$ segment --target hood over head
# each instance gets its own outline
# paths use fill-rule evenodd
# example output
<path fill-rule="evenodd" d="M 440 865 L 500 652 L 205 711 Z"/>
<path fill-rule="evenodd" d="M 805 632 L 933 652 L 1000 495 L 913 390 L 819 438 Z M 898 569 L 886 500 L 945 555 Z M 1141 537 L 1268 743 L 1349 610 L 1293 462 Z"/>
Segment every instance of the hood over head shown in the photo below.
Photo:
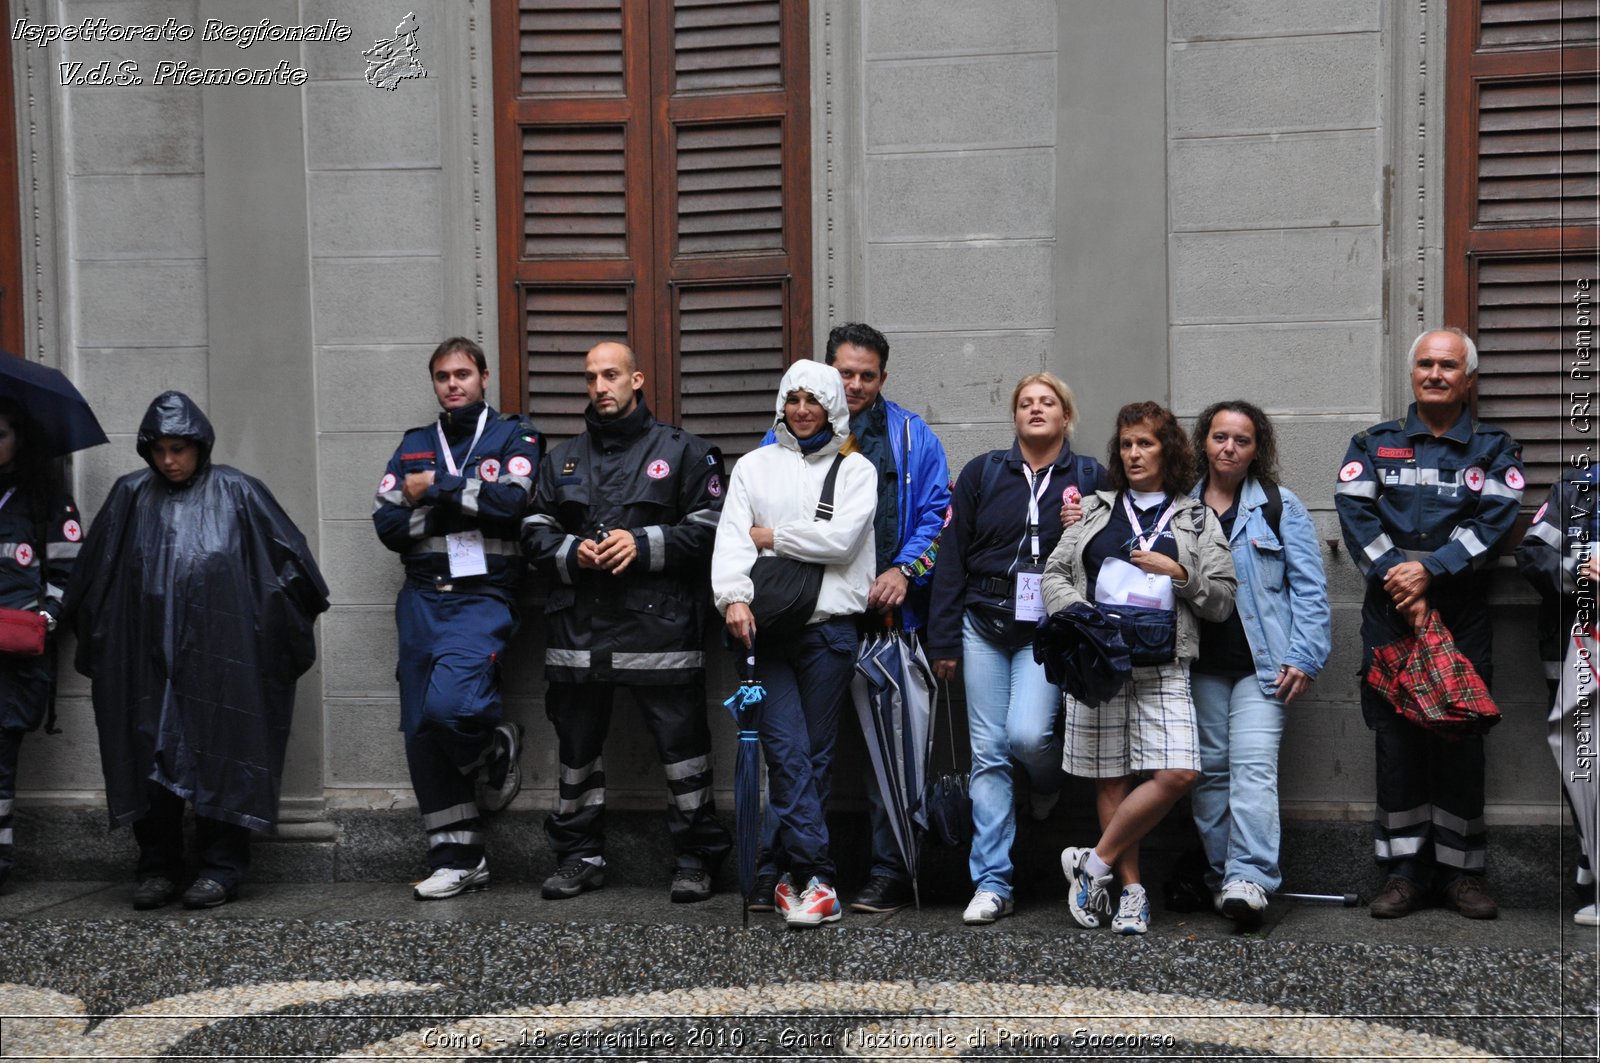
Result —
<path fill-rule="evenodd" d="M 779 443 L 792 449 L 798 449 L 798 441 L 784 422 L 784 407 L 787 396 L 794 390 L 806 391 L 819 401 L 827 412 L 834 439 L 821 449 L 830 454 L 850 437 L 850 419 L 842 379 L 835 368 L 825 363 L 804 358 L 790 366 L 783 377 L 776 395 L 774 432 Z"/>
<path fill-rule="evenodd" d="M 170 390 L 156 397 L 150 405 L 140 425 L 136 440 L 136 448 L 140 456 L 155 469 L 151 459 L 153 444 L 162 437 L 176 437 L 194 441 L 200 449 L 200 459 L 196 472 L 202 471 L 208 466 L 215 439 L 213 427 L 204 413 L 193 400 L 180 391 Z"/>

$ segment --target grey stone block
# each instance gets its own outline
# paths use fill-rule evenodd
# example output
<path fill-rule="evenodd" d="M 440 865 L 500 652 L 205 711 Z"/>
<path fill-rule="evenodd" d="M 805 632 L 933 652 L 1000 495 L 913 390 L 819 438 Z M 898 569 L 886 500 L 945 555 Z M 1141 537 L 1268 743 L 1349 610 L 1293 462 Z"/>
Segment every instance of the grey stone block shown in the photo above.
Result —
<path fill-rule="evenodd" d="M 425 169 L 440 166 L 438 95 L 438 82 L 430 78 L 409 81 L 398 91 L 378 90 L 362 81 L 312 83 L 305 87 L 308 168 L 317 170 L 412 168 Z"/>
<path fill-rule="evenodd" d="M 1383 28 L 1379 0 L 1172 0 L 1167 7 L 1170 39 L 1193 41 L 1217 39 L 1366 31 L 1377 31 Z"/>
<path fill-rule="evenodd" d="M 1353 229 L 1295 229 L 1270 232 L 1176 233 L 1170 239 L 1171 324 L 1233 323 L 1243 321 L 1349 321 L 1380 318 L 1382 289 L 1382 246 L 1378 227 Z"/>
<path fill-rule="evenodd" d="M 203 402 L 207 394 L 207 349 L 203 348 L 163 349 L 79 349 L 75 380 L 105 430 L 131 435 L 136 431 L 151 401 L 164 390 L 178 389 Z M 111 457 L 109 451 L 130 470 L 139 466 L 141 462 L 131 444 L 124 449 L 109 447 L 97 448 L 96 456 Z"/>
<path fill-rule="evenodd" d="M 1358 130 L 1261 138 L 1181 139 L 1169 143 L 1169 215 L 1173 231 L 1321 226 L 1378 225 L 1381 221 L 1383 179 L 1377 131 Z"/>
<path fill-rule="evenodd" d="M 922 245 L 868 245 L 866 259 L 868 319 L 886 332 L 918 330 L 962 330 L 1050 328 L 1054 325 L 1052 278 L 1054 249 L 1049 243 L 1008 242 L 992 243 Z"/>
<path fill-rule="evenodd" d="M 1372 33 L 1171 46 L 1169 79 L 1169 130 L 1171 136 L 1182 137 L 1375 127 L 1378 123 L 1379 79 L 1381 36 Z"/>
<path fill-rule="evenodd" d="M 1242 397 L 1260 405 L 1269 413 L 1358 413 L 1380 410 L 1384 390 L 1379 370 L 1383 361 L 1382 323 L 1374 320 L 1343 323 L 1178 326 L 1171 329 L 1172 385 L 1176 410 L 1187 420 L 1213 402 Z"/>
<path fill-rule="evenodd" d="M 932 422 L 931 426 L 939 437 L 944 448 L 952 475 L 957 475 L 967 462 L 978 456 L 991 450 L 1009 447 L 1014 438 L 1014 424 L 1009 418 L 1005 421 L 988 424 L 954 423 Z"/>
<path fill-rule="evenodd" d="M 353 31 L 348 42 L 305 43 L 301 45 L 302 63 L 316 80 L 361 80 L 365 77 L 366 61 L 361 53 L 379 40 L 392 39 L 403 14 L 384 0 L 305 0 L 302 9 L 304 21 L 309 24 L 336 17 Z M 418 57 L 430 79 L 444 76 L 439 34 L 440 6 L 435 0 L 415 0 L 404 5 L 406 10 L 415 13 L 418 24 Z M 466 18 L 465 13 L 451 5 L 451 18 Z M 394 92 L 403 93 L 416 82 L 406 81 Z M 362 85 L 373 92 L 388 92 L 369 86 Z M 480 17 L 487 18 L 487 12 L 482 10 Z"/>
<path fill-rule="evenodd" d="M 78 263 L 79 295 L 77 306 L 78 342 L 87 347 L 195 347 L 207 344 L 205 262 L 133 262 L 91 261 Z"/>
<path fill-rule="evenodd" d="M 1283 482 L 1289 486 L 1311 507 L 1332 508 L 1334 487 L 1337 482 L 1337 473 L 1352 435 L 1374 423 L 1370 420 L 1308 420 L 1281 416 L 1274 421 L 1278 436 L 1280 466 Z"/>
<path fill-rule="evenodd" d="M 396 634 L 393 609 L 392 605 L 386 607 L 368 606 L 335 606 L 321 617 L 321 657 L 325 696 L 382 699 L 396 696 L 395 661 Z"/>
<path fill-rule="evenodd" d="M 84 258 L 197 259 L 205 257 L 202 178 L 193 176 L 145 175 L 76 177 L 71 179 L 72 197 L 76 210 L 75 229 L 78 254 Z"/>
<path fill-rule="evenodd" d="M 1051 149 L 967 152 L 948 155 L 869 156 L 866 163 L 867 238 L 874 241 L 901 240 L 914 241 L 983 238 L 1052 237 L 1054 233 L 1055 154 Z"/>
<path fill-rule="evenodd" d="M 1054 342 L 1051 332 L 996 332 L 992 333 L 910 333 L 891 336 L 890 372 L 885 394 L 931 422 L 981 418 L 999 421 L 1010 418 L 1010 396 L 1016 381 L 1026 374 L 1044 370 Z"/>
<path fill-rule="evenodd" d="M 108 433 L 109 443 L 77 454 L 73 458 L 75 500 L 88 521 L 92 521 L 117 478 L 143 466 L 135 451 L 135 439 L 132 434 Z"/>
<path fill-rule="evenodd" d="M 1056 57 L 1052 54 L 1015 57 L 989 57 L 941 61 L 876 61 L 866 64 L 866 147 L 868 152 L 1049 145 L 1055 141 Z"/>
<path fill-rule="evenodd" d="M 875 0 L 862 6 L 865 26 L 865 51 L 868 59 L 918 55 L 1052 51 L 1056 46 L 1057 6 L 1050 0 L 982 0 L 960 4 L 945 3 L 940 0 Z"/>
<path fill-rule="evenodd" d="M 97 729 L 92 705 L 85 692 L 80 696 L 57 696 L 57 724 L 61 733 L 52 735 L 40 730 L 29 735 L 23 742 L 19 756 L 17 784 L 19 792 L 32 793 L 59 791 L 99 793 L 103 791 L 103 775 L 100 758 Z M 71 671 L 70 659 L 63 658 L 64 669 Z"/>
<path fill-rule="evenodd" d="M 318 256 L 398 255 L 440 255 L 442 246 L 441 225 L 440 176 L 435 172 L 329 171 L 309 175 L 309 205 L 311 213 L 311 252 Z"/>
<path fill-rule="evenodd" d="M 389 459 L 401 440 L 401 433 L 330 432 L 319 435 L 319 489 L 323 519 L 370 520 L 375 495 Z M 396 557 L 389 560 L 398 568 L 399 562 Z"/>
<path fill-rule="evenodd" d="M 317 259 L 313 265 L 313 286 L 318 295 L 314 312 L 314 325 L 318 346 L 435 343 L 443 337 L 443 261 L 437 257 L 375 259 Z"/>
<path fill-rule="evenodd" d="M 1373 740 L 1362 719 L 1359 705 L 1349 702 L 1320 704 L 1312 702 L 1302 705 L 1298 702 L 1286 710 L 1285 729 L 1279 756 L 1280 798 L 1287 804 L 1305 800 L 1370 804 L 1375 794 Z M 1314 690 L 1323 686 L 1324 679 L 1319 679 Z M 1367 854 L 1370 860 L 1370 833 Z"/>
<path fill-rule="evenodd" d="M 399 730 L 400 708 L 392 679 L 390 696 L 386 698 L 327 697 L 324 701 L 327 736 L 325 747 L 325 777 L 328 788 L 333 791 L 351 788 L 392 788 L 409 790 L 411 785 L 404 749 L 403 736 Z M 372 657 L 383 657 L 383 649 L 374 645 L 369 652 Z M 391 659 L 396 651 L 392 646 L 387 648 Z"/>
<path fill-rule="evenodd" d="M 320 525 L 319 564 L 330 587 L 332 602 L 342 605 L 392 605 L 403 581 L 403 570 L 398 558 L 379 541 L 370 520 L 323 520 Z"/>
<path fill-rule="evenodd" d="M 427 362 L 435 344 L 423 344 L 386 347 L 319 347 L 316 351 L 316 379 L 320 414 L 326 424 L 333 418 L 346 431 L 394 432 L 397 445 L 401 431 L 425 424 L 437 417 L 438 408 L 427 373 Z M 495 382 L 491 369 L 491 385 Z"/>
<path fill-rule="evenodd" d="M 67 91 L 70 149 L 67 171 L 74 175 L 156 173 L 197 174 L 202 171 L 200 88 L 140 87 L 128 86 L 109 89 L 79 89 Z"/>
<path fill-rule="evenodd" d="M 114 72 L 124 60 L 138 63 L 138 73 L 148 83 L 155 74 L 157 63 L 162 60 L 200 64 L 200 35 L 204 20 L 199 17 L 195 0 L 174 0 L 170 3 L 153 0 L 119 0 L 112 2 L 97 0 L 89 6 L 78 0 L 70 18 L 103 17 L 114 26 L 164 26 L 169 17 L 177 27 L 192 27 L 195 31 L 190 40 L 65 42 L 50 47 L 60 50 L 65 60 L 93 65 L 110 58 Z M 115 92 L 117 88 L 100 90 Z"/>

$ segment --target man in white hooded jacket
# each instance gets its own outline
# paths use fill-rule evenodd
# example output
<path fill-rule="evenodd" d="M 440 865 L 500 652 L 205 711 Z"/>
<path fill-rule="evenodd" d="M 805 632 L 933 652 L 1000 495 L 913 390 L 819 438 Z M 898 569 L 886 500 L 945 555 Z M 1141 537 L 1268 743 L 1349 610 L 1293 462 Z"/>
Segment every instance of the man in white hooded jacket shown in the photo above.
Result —
<path fill-rule="evenodd" d="M 735 466 L 718 527 L 712 565 L 712 585 L 716 603 L 734 639 L 755 649 L 757 673 L 768 691 L 757 724 L 769 773 L 770 800 L 779 817 L 779 838 L 794 877 L 783 876 L 774 894 L 774 906 L 791 926 L 812 926 L 841 917 L 824 817 L 839 711 L 855 665 L 857 616 L 865 611 L 876 562 L 870 539 L 877 498 L 877 474 L 873 464 L 854 450 L 842 380 L 834 367 L 802 360 L 786 371 L 776 398 L 775 444 L 746 454 Z M 750 570 L 763 554 L 822 565 L 822 579 L 816 606 L 800 633 L 763 642 L 750 608 L 755 593 Z M 814 519 L 823 486 L 836 457 L 840 458 L 830 520 Z"/>

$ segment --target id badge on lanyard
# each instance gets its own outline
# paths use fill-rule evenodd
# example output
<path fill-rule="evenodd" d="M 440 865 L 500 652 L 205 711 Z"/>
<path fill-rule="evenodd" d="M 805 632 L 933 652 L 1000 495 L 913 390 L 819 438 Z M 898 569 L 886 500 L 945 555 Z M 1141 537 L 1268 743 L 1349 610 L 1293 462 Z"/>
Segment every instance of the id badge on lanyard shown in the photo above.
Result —
<path fill-rule="evenodd" d="M 472 529 L 446 535 L 447 557 L 450 575 L 454 578 L 486 575 L 488 571 L 482 530 Z M 450 475 L 461 476 L 460 469 L 470 464 L 473 452 L 483 432 L 487 419 L 488 411 L 486 407 L 479 415 L 476 430 L 465 457 L 458 468 L 441 428 L 436 424 L 440 445 L 440 452 Z"/>
<path fill-rule="evenodd" d="M 1028 528 L 1031 562 L 1025 565 L 1018 565 L 1013 575 L 1014 619 L 1020 623 L 1036 624 L 1045 617 L 1042 589 L 1043 568 L 1040 563 L 1039 512 L 1039 500 L 1048 489 L 1054 468 L 1048 469 L 1036 485 L 1033 470 L 1024 463 L 1024 473 L 1029 483 L 1028 508 Z"/>

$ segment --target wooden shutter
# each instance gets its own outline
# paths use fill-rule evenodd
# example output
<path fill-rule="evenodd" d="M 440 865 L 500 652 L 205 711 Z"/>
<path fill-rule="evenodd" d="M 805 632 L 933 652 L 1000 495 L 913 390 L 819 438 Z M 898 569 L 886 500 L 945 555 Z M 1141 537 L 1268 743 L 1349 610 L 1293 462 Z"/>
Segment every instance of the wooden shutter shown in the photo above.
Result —
<path fill-rule="evenodd" d="M 602 339 L 626 338 L 646 375 L 646 396 L 657 416 L 712 439 L 734 456 L 754 445 L 771 422 L 775 389 L 785 366 L 811 349 L 807 13 L 805 0 L 495 0 L 498 213 L 502 272 L 515 297 L 502 303 L 502 373 L 527 385 L 503 396 L 508 406 L 519 398 L 543 430 L 558 438 L 581 430 L 583 352 Z"/>
<path fill-rule="evenodd" d="M 1600 168 L 1596 164 L 1600 110 L 1597 88 L 1596 7 L 1592 0 L 1469 0 L 1449 7 L 1445 323 L 1462 327 L 1477 341 L 1481 357 L 1476 404 L 1480 418 L 1502 425 L 1523 443 L 1529 472 L 1526 505 L 1535 507 L 1566 461 L 1562 440 L 1578 435 L 1570 418 L 1573 397 L 1594 387 L 1570 373 L 1579 338 L 1578 301 L 1592 307 L 1597 276 L 1597 201 L 1600 197 Z"/>

